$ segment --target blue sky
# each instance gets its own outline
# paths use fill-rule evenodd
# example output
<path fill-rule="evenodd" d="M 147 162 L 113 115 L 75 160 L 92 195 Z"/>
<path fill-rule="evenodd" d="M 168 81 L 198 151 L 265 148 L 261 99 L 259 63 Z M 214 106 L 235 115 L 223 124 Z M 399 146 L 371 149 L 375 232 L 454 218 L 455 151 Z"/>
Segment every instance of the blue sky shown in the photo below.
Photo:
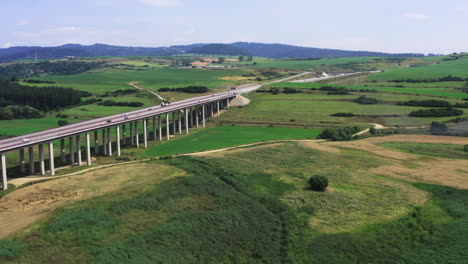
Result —
<path fill-rule="evenodd" d="M 468 0 L 392 0 L 388 1 L 370 0 L 356 0 L 352 1 L 340 0 L 237 0 L 233 1 L 219 0 L 1 0 L 0 5 L 0 47 L 27 45 L 53 46 L 69 43 L 91 44 L 96 43 L 136 46 L 164 46 L 178 44 L 203 43 L 226 43 L 241 41 L 291 44 L 311 47 L 392 52 L 431 52 L 444 53 L 468 50 Z"/>

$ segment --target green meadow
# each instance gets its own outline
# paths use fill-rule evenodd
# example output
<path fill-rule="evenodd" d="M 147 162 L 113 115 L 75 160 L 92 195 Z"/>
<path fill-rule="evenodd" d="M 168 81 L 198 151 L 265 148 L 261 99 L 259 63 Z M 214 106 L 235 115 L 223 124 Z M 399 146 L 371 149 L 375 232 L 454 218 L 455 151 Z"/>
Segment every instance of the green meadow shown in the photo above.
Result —
<path fill-rule="evenodd" d="M 236 126 L 221 126 L 198 131 L 195 130 L 193 134 L 158 145 L 147 150 L 143 155 L 147 157 L 163 156 L 184 153 L 189 153 L 209 150 L 265 141 L 274 140 L 303 139 L 315 139 L 321 130 L 313 129 L 281 128 L 275 127 L 258 127 Z"/>
<path fill-rule="evenodd" d="M 385 72 L 376 74 L 368 77 L 368 80 L 385 81 L 391 80 L 412 79 L 426 79 L 446 77 L 446 76 L 451 75 L 455 77 L 467 78 L 468 74 L 466 70 L 468 67 L 468 58 L 465 57 L 457 60 L 447 61 L 442 61 L 438 64 L 434 64 L 418 67 L 405 68 L 395 69 L 386 70 Z"/>
<path fill-rule="evenodd" d="M 386 163 L 367 152 L 342 149 L 340 153 L 320 151 L 295 143 L 285 143 L 251 148 L 210 157 L 182 157 L 161 161 L 147 162 L 148 166 L 164 164 L 186 172 L 183 176 L 159 180 L 155 177 L 144 184 L 130 186 L 122 190 L 64 206 L 26 231 L 0 243 L 2 255 L 4 263 L 231 263 L 352 263 L 463 263 L 468 256 L 466 251 L 468 219 L 466 190 L 418 183 L 409 183 L 371 174 L 369 170 Z M 307 178 L 314 174 L 326 175 L 329 179 L 329 191 L 319 192 L 307 190 Z M 115 173 L 112 178 L 131 176 L 124 169 Z M 158 169 L 153 174 L 161 174 Z"/>
<path fill-rule="evenodd" d="M 388 87 L 372 86 L 372 84 L 362 85 L 346 85 L 330 84 L 308 83 L 299 83 L 283 82 L 269 85 L 271 87 L 280 87 L 303 88 L 319 88 L 325 86 L 339 87 L 343 87 L 351 89 L 370 89 L 378 91 L 376 92 L 393 93 L 411 94 L 420 95 L 424 95 L 440 97 L 445 97 L 459 99 L 463 99 L 468 98 L 468 94 L 454 91 L 450 89 L 442 88 L 417 88 L 413 87 L 409 88 L 403 87 L 402 88 L 396 87 Z"/>
<path fill-rule="evenodd" d="M 468 159 L 468 152 L 464 151 L 464 145 L 446 144 L 438 144 L 422 143 L 400 142 L 387 142 L 379 144 L 380 145 L 389 148 L 401 151 L 407 153 L 429 156 L 434 157 L 439 157 L 457 159 Z"/>
<path fill-rule="evenodd" d="M 137 82 L 145 88 L 153 90 L 165 87 L 183 87 L 193 85 L 207 86 L 212 89 L 222 86 L 230 86 L 235 84 L 235 82 L 222 80 L 220 78 L 232 76 L 238 76 L 247 72 L 236 70 L 214 70 L 184 69 L 162 68 L 160 69 L 137 71 L 124 71 L 94 72 L 71 75 L 53 76 L 38 78 L 43 80 L 54 81 L 56 86 L 70 87 L 95 93 L 103 93 L 107 91 L 115 91 L 124 87 L 129 88 L 128 83 L 133 82 Z"/>

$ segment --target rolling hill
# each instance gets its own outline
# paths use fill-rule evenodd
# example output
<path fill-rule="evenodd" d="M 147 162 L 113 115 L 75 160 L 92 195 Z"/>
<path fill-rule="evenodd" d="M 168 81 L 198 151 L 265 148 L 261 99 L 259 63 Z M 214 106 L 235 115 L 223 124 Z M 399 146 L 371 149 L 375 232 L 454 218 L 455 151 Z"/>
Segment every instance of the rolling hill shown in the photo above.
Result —
<path fill-rule="evenodd" d="M 19 60 L 36 59 L 59 59 L 71 57 L 87 57 L 110 56 L 164 56 L 191 53 L 214 55 L 248 55 L 278 59 L 289 58 L 303 59 L 308 58 L 359 57 L 363 56 L 370 57 L 418 57 L 425 56 L 422 54 L 409 53 L 397 54 L 363 51 L 353 51 L 330 49 L 304 47 L 281 44 L 274 44 L 238 42 L 230 44 L 202 44 L 180 45 L 165 47 L 137 47 L 117 46 L 102 44 L 85 45 L 75 44 L 68 44 L 55 47 L 25 46 L 20 46 L 0 49 L 0 62 L 5 62 Z"/>

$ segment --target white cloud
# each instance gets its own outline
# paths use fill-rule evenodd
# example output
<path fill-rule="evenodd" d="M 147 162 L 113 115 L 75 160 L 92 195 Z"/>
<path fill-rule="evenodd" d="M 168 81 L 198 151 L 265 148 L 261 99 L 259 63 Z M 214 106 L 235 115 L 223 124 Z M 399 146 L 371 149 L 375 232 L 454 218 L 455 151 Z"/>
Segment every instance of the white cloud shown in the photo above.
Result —
<path fill-rule="evenodd" d="M 56 31 L 79 31 L 82 29 L 78 27 L 58 27 L 60 28 L 55 28 Z"/>
<path fill-rule="evenodd" d="M 6 42 L 8 43 L 4 43 L 3 47 L 6 48 L 12 47 L 13 45 L 13 44 Z"/>
<path fill-rule="evenodd" d="M 420 13 L 406 13 L 404 16 L 405 18 L 410 19 L 421 20 L 431 18 L 428 15 Z"/>
<path fill-rule="evenodd" d="M 143 3 L 147 5 L 153 6 L 164 7 L 172 7 L 179 6 L 182 4 L 177 0 L 142 0 Z"/>
<path fill-rule="evenodd" d="M 16 25 L 19 26 L 24 26 L 29 24 L 29 21 L 27 20 L 21 20 L 17 21 Z"/>

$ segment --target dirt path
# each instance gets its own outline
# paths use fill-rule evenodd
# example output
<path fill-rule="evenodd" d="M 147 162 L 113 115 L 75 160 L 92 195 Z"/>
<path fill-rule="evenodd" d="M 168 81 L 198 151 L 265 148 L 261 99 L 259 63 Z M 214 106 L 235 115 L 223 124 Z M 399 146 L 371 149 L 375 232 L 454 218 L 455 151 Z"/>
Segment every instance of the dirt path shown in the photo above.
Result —
<path fill-rule="evenodd" d="M 159 98 L 160 100 L 165 101 L 165 99 L 163 97 L 156 93 L 148 89 L 140 87 L 136 85 L 139 82 L 131 82 L 127 84 L 129 85 L 136 89 L 148 92 Z"/>

